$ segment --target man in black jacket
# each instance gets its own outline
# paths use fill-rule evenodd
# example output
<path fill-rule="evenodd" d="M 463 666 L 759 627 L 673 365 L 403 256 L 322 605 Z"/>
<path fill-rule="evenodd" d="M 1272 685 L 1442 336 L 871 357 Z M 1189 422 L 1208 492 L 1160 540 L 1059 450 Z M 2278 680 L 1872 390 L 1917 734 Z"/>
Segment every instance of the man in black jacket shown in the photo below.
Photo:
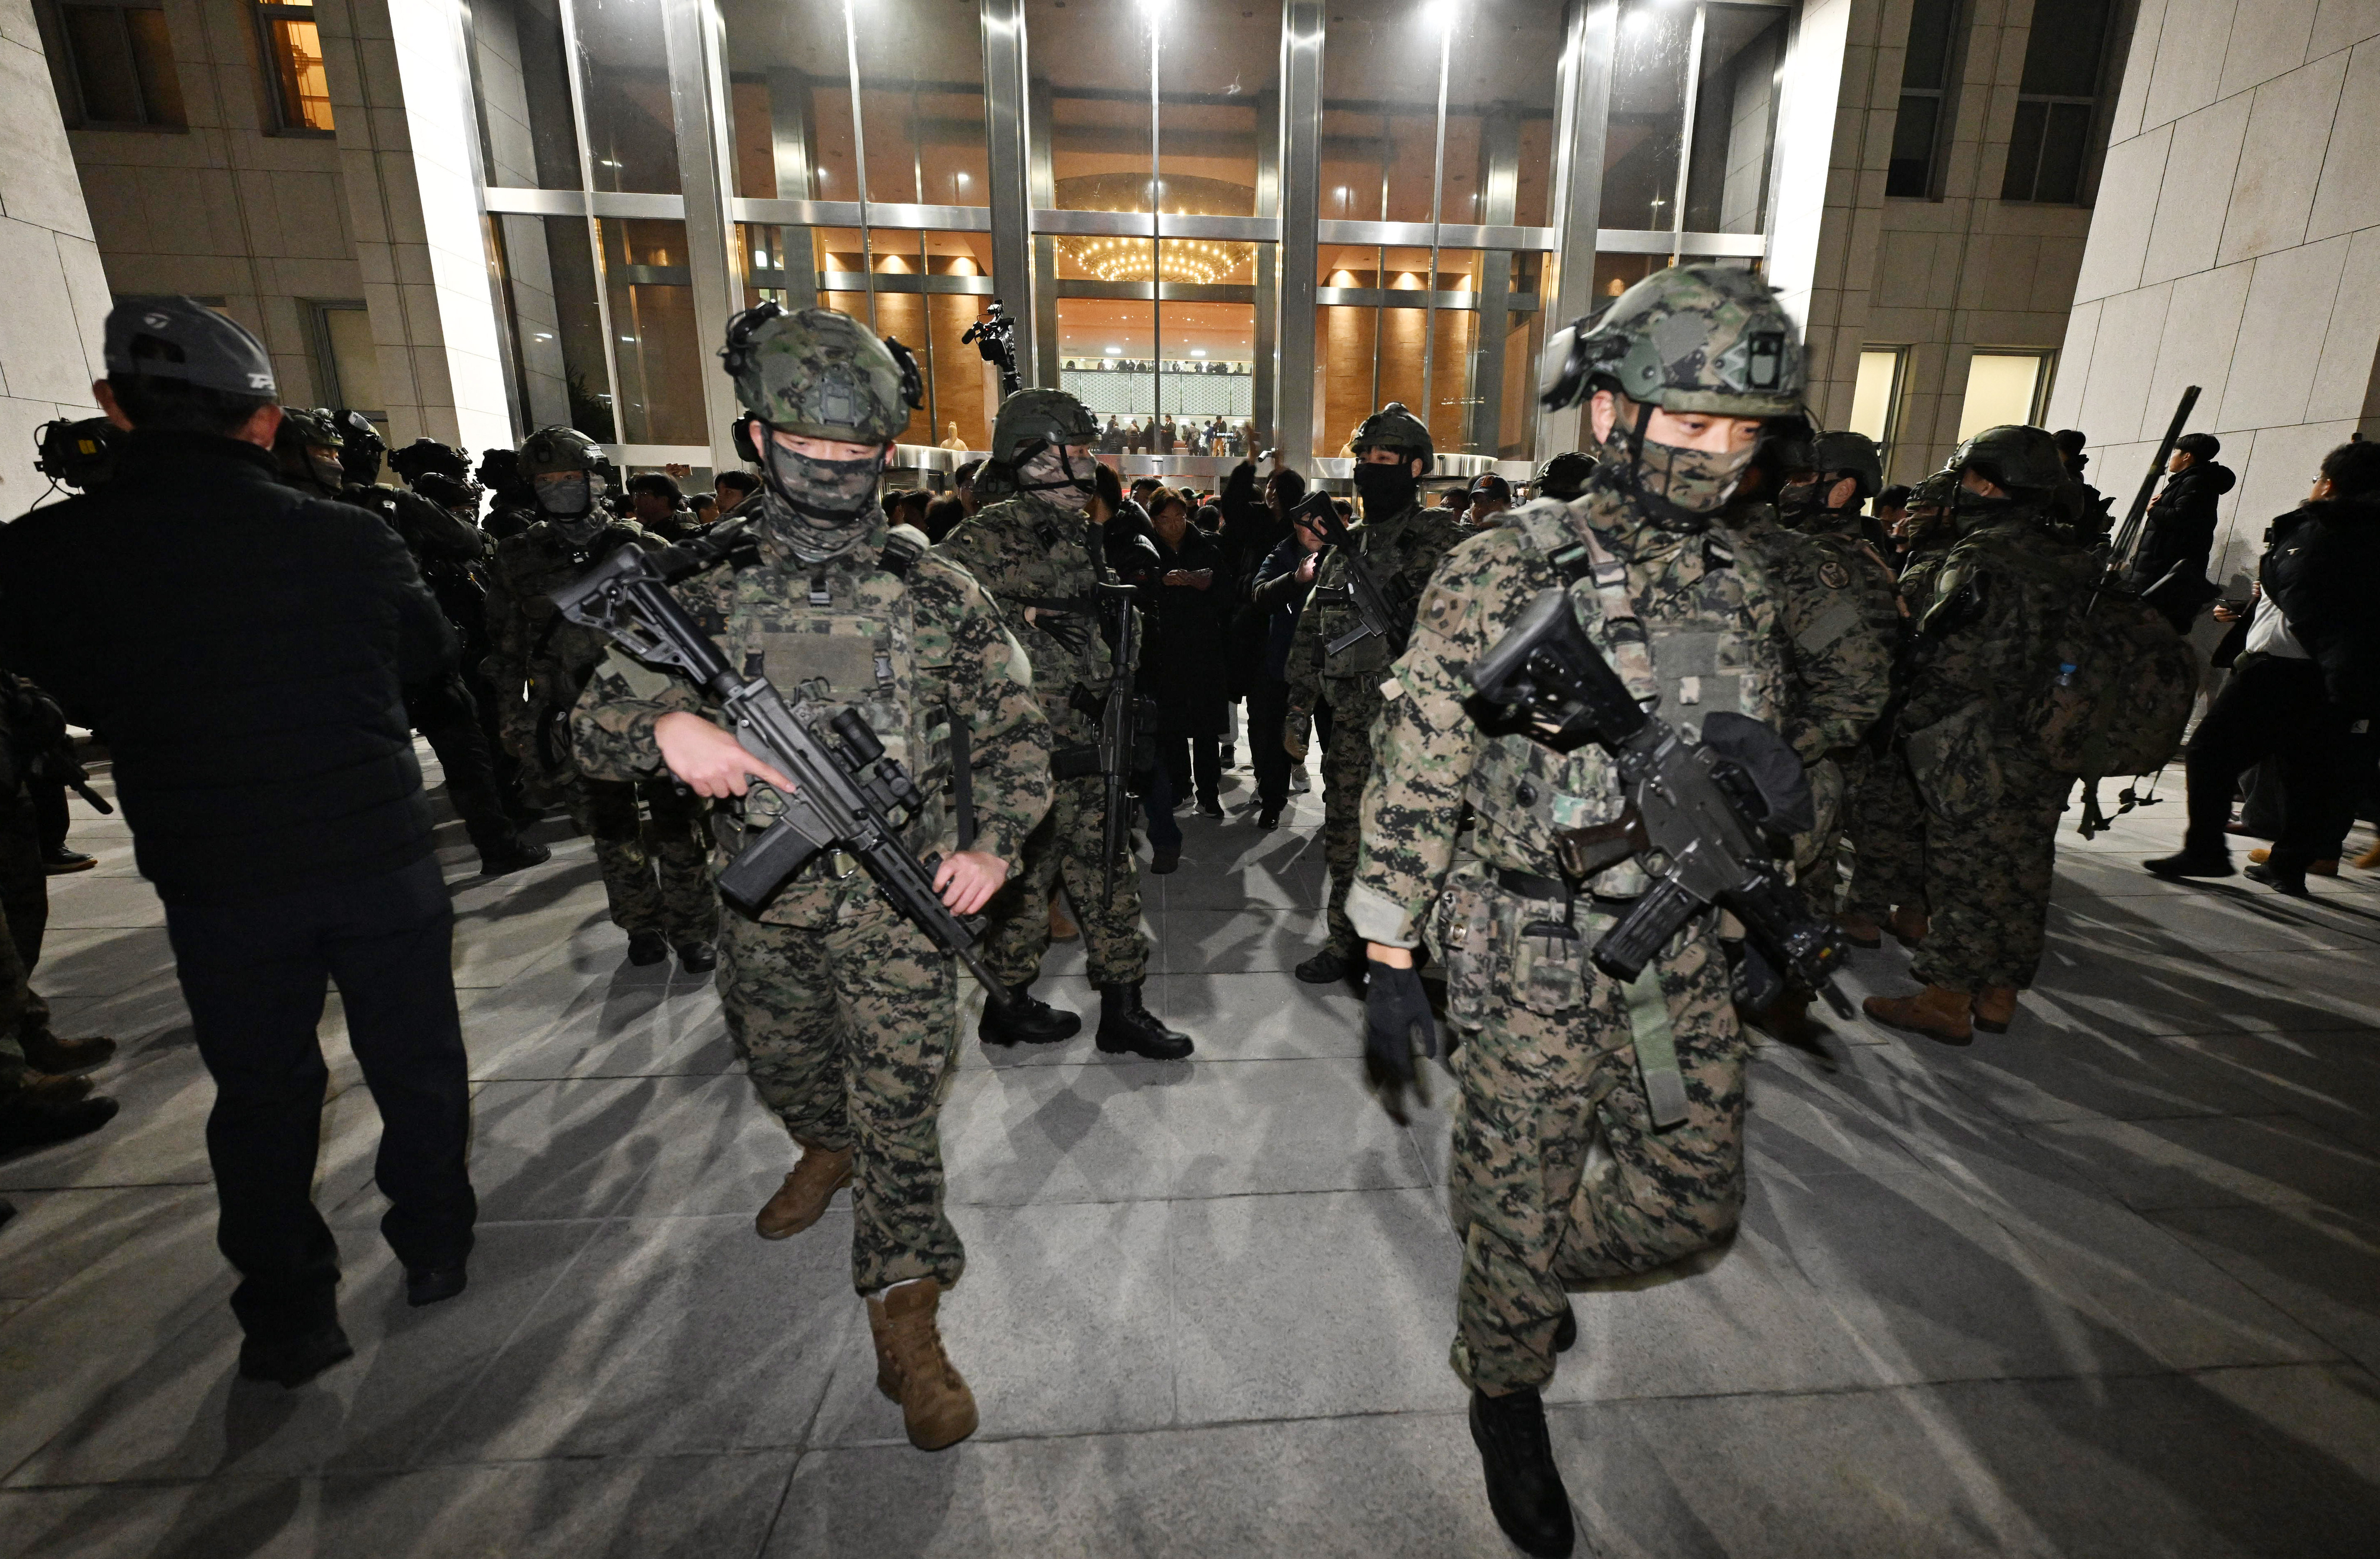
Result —
<path fill-rule="evenodd" d="M 401 691 L 452 668 L 456 641 L 398 537 L 374 514 L 283 485 L 270 450 L 282 414 L 265 349 L 239 325 L 186 297 L 123 299 L 105 325 L 106 378 L 93 392 L 125 439 L 117 479 L 96 492 L 35 511 L 0 533 L 0 634 L 8 661 L 49 687 L 72 715 L 105 731 L 140 870 L 158 889 L 199 1050 L 218 1087 L 206 1134 L 220 1204 L 218 1244 L 242 1276 L 231 1303 L 246 1333 L 240 1373 L 294 1387 L 352 1352 L 336 1319 L 337 1247 L 310 1197 L 327 1075 L 316 1033 L 330 979 L 342 992 L 350 1045 L 383 1120 L 376 1179 L 391 1204 L 381 1228 L 405 1267 L 409 1302 L 423 1305 L 461 1291 L 477 1208 L 467 1168 L 468 1072 L 450 969 L 452 920 Z"/>
<path fill-rule="evenodd" d="M 2189 828 L 2181 852 L 2143 864 L 2160 876 L 2193 877 L 2232 875 L 2224 828 L 2240 774 L 2269 755 L 2281 758 L 2287 817 L 2265 862 L 2248 867 L 2248 876 L 2287 894 L 2306 896 L 2306 871 L 2317 862 L 2336 863 L 2353 816 L 2357 784 L 2372 773 L 2375 754 L 2374 720 L 2380 714 L 2380 445 L 2357 441 L 2330 451 L 2307 502 L 2273 523 L 2260 570 L 2254 616 L 2229 680 L 2188 744 Z"/>
<path fill-rule="evenodd" d="M 2191 433 L 2179 438 L 2168 465 L 2168 480 L 2146 512 L 2143 533 L 2132 562 L 2133 579 L 2179 632 L 2186 634 L 2201 610 L 2220 588 L 2205 577 L 2217 525 L 2216 502 L 2235 485 L 2235 473 L 2215 460 L 2221 445 L 2211 434 Z"/>

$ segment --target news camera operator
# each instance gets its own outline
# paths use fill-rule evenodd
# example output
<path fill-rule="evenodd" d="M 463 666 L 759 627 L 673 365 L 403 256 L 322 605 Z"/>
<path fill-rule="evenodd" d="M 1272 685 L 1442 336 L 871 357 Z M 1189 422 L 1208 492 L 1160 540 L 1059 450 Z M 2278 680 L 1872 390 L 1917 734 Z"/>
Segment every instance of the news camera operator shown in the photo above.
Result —
<path fill-rule="evenodd" d="M 452 918 L 401 692 L 453 667 L 456 640 L 398 537 L 373 514 L 282 484 L 271 450 L 282 413 L 266 349 L 238 324 L 186 296 L 126 297 L 108 315 L 98 402 L 127 437 L 115 479 L 96 492 L 33 512 L 0 533 L 0 631 L 7 662 L 50 688 L 69 711 L 106 731 L 139 869 L 158 889 L 199 1050 L 218 1088 L 206 1135 L 220 1206 L 218 1244 L 242 1277 L 230 1300 L 245 1332 L 240 1373 L 294 1387 L 353 1352 L 336 1320 L 337 1244 L 310 1199 L 327 1074 L 316 1033 L 330 979 L 339 984 L 351 1046 L 384 1123 L 376 1178 L 391 1204 L 381 1227 L 406 1270 L 407 1300 L 423 1305 L 461 1292 L 477 1210 L 466 1166 L 469 1110 L 466 1062 L 450 967 Z"/>

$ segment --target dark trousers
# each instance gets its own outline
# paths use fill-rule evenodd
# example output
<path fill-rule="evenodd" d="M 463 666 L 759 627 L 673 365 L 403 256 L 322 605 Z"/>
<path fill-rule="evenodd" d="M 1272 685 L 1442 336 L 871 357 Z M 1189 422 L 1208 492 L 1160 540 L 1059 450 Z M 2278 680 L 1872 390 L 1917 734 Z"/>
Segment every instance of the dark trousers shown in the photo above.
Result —
<path fill-rule="evenodd" d="M 2271 864 L 2278 869 L 2302 871 L 2312 860 L 2336 858 L 2351 822 L 2359 763 L 2370 764 L 2371 737 L 2350 733 L 2347 712 L 2329 701 L 2320 668 L 2309 660 L 2243 656 L 2186 746 L 2190 819 L 2185 848 L 2194 853 L 2228 853 L 2224 829 L 2240 775 L 2267 756 L 2279 759 L 2285 799 L 2283 825 L 2272 846 Z"/>
<path fill-rule="evenodd" d="M 406 701 L 409 719 L 431 747 L 440 761 L 450 803 L 465 825 L 468 835 L 483 856 L 517 849 L 516 829 L 504 808 L 492 756 L 471 692 L 458 676 L 454 676 L 408 691 Z"/>
<path fill-rule="evenodd" d="M 1266 676 L 1259 677 L 1248 695 L 1247 743 L 1260 807 L 1278 809 L 1287 806 L 1292 765 L 1281 737 L 1288 709 L 1288 683 Z"/>
<path fill-rule="evenodd" d="M 317 1033 L 330 980 L 342 994 L 350 1044 L 382 1120 L 375 1179 L 391 1204 L 381 1231 L 407 1268 L 453 1266 L 470 1251 L 477 1202 L 466 1171 L 470 1121 L 467 1066 L 451 971 L 452 907 L 435 859 L 427 858 L 394 873 L 256 900 L 217 904 L 167 904 L 167 928 L 200 1052 L 218 1087 L 206 1137 L 219 1200 L 218 1246 L 243 1278 L 231 1301 L 248 1333 L 283 1336 L 333 1321 L 339 1268 L 334 1238 L 310 1200 L 327 1076 Z"/>
<path fill-rule="evenodd" d="M 1180 851 L 1184 837 L 1179 823 L 1173 816 L 1173 806 L 1176 795 L 1166 763 L 1161 757 L 1144 777 L 1143 802 L 1149 840 L 1153 848 Z"/>
<path fill-rule="evenodd" d="M 1195 793 L 1200 800 L 1217 797 L 1220 778 L 1220 738 L 1215 736 L 1160 733 L 1155 738 L 1160 765 L 1166 771 L 1173 797 Z"/>
<path fill-rule="evenodd" d="M 38 832 L 41 854 L 45 861 L 64 854 L 70 823 L 66 786 L 58 781 L 35 778 L 25 782 Z"/>

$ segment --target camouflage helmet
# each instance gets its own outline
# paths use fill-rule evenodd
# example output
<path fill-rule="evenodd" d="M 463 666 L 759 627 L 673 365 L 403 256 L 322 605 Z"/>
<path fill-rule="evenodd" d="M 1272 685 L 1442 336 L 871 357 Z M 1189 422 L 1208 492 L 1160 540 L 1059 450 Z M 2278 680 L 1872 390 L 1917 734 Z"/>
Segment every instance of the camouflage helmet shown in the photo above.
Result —
<path fill-rule="evenodd" d="M 2053 491 L 2069 478 L 2052 433 L 2024 425 L 2001 425 L 1983 429 L 1961 444 L 1945 468 L 1953 475 L 1972 471 L 2013 495 L 2042 495 Z"/>
<path fill-rule="evenodd" d="M 1905 508 L 1912 512 L 1920 508 L 1949 509 L 1954 505 L 1960 484 L 1956 471 L 1945 469 L 1929 475 L 1912 488 L 1905 503 Z"/>
<path fill-rule="evenodd" d="M 1632 285 L 1599 316 L 1580 320 L 1548 342 L 1541 400 L 1550 410 L 1574 405 L 1600 384 L 1670 412 L 1758 417 L 1788 415 L 1800 407 L 1805 375 L 1798 332 L 1767 284 L 1745 270 L 1704 262 L 1662 270 Z"/>
<path fill-rule="evenodd" d="M 388 465 L 411 485 L 423 475 L 434 473 L 459 480 L 468 477 L 470 468 L 467 457 L 460 449 L 423 437 L 404 447 L 390 453 L 387 459 Z"/>
<path fill-rule="evenodd" d="M 990 451 L 991 458 L 1013 468 L 1022 465 L 1047 447 L 1085 446 L 1093 443 L 1100 431 L 1095 416 L 1075 396 L 1062 390 L 1019 389 L 1002 401 L 996 416 Z"/>
<path fill-rule="evenodd" d="M 1434 442 L 1427 427 L 1401 402 L 1391 402 L 1362 419 L 1348 441 L 1351 451 L 1359 458 L 1369 449 L 1377 447 L 1391 449 L 1423 460 L 1426 465 L 1435 466 Z"/>
<path fill-rule="evenodd" d="M 720 354 L 742 407 L 775 430 L 804 437 L 868 444 L 891 443 L 908 426 L 911 409 L 923 404 L 922 383 L 914 360 L 897 343 L 879 339 L 859 321 L 833 309 L 813 308 L 788 312 L 772 300 L 738 313 L 729 323 L 726 343 Z"/>
<path fill-rule="evenodd" d="M 1568 500 L 1579 497 L 1597 465 L 1594 457 L 1582 452 L 1572 451 L 1555 455 L 1540 465 L 1533 478 L 1536 496 Z"/>
<path fill-rule="evenodd" d="M 276 448 L 296 449 L 323 448 L 336 452 L 344 450 L 343 433 L 327 411 L 285 406 L 274 441 Z"/>
<path fill-rule="evenodd" d="M 518 465 L 521 477 L 533 481 L 537 477 L 564 472 L 591 472 L 605 459 L 595 441 L 575 428 L 557 426 L 540 429 L 525 440 L 519 449 Z"/>
<path fill-rule="evenodd" d="M 1863 502 L 1882 491 L 1883 473 L 1876 443 L 1864 435 L 1851 431 L 1831 431 L 1819 434 L 1813 444 L 1813 465 L 1823 481 L 1846 476 L 1853 477 L 1858 484 L 1855 502 Z"/>

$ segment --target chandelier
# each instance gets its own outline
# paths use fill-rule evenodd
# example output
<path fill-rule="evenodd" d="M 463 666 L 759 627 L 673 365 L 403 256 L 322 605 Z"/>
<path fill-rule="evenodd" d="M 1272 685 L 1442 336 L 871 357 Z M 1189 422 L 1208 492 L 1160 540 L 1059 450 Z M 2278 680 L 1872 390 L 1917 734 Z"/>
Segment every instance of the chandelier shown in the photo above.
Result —
<path fill-rule="evenodd" d="M 1059 251 L 1093 277 L 1107 283 L 1150 282 L 1203 285 L 1222 283 L 1250 264 L 1256 246 L 1241 242 L 1167 237 L 1159 245 L 1147 236 L 1063 236 L 1057 241 Z M 1057 181 L 1056 193 L 1062 208 L 1144 215 L 1150 211 L 1152 181 L 1141 175 L 1114 173 L 1070 177 Z M 1254 190 L 1227 181 L 1193 176 L 1172 176 L 1156 183 L 1155 192 L 1166 215 L 1247 215 L 1253 211 Z"/>

